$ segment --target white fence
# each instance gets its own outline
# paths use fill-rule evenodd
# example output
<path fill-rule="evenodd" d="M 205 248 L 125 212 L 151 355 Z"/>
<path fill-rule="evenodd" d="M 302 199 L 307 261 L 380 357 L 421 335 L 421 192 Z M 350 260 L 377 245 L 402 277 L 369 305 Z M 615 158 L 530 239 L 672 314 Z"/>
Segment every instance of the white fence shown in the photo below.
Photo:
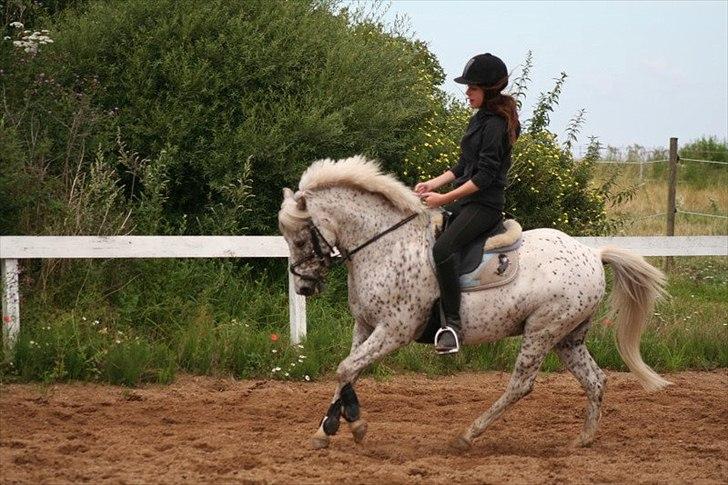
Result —
<path fill-rule="evenodd" d="M 20 302 L 18 260 L 34 258 L 238 258 L 263 257 L 289 257 L 288 247 L 281 236 L 123 236 L 105 237 L 83 236 L 0 236 L 0 259 L 2 263 L 2 316 L 3 338 L 6 346 L 12 348 L 20 328 Z M 591 247 L 613 245 L 632 250 L 644 256 L 728 256 L 728 236 L 655 236 L 651 237 L 582 237 L 577 239 Z M 291 342 L 298 343 L 306 336 L 305 298 L 293 292 L 293 278 L 289 273 L 289 305 Z"/>

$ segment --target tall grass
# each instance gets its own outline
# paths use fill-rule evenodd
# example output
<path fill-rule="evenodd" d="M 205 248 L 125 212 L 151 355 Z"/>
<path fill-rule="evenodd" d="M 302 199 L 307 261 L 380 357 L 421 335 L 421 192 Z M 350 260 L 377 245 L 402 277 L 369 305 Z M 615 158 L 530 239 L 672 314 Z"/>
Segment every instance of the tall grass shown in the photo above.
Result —
<path fill-rule="evenodd" d="M 329 287 L 323 295 L 308 301 L 308 337 L 300 347 L 289 344 L 285 269 L 273 267 L 258 273 L 253 267 L 224 262 L 144 262 L 140 267 L 117 271 L 122 275 L 145 271 L 145 284 L 136 279 L 104 299 L 98 288 L 85 286 L 77 303 L 65 307 L 47 306 L 47 296 L 29 295 L 23 305 L 23 322 L 14 357 L 0 366 L 0 380 L 38 380 L 48 382 L 82 379 L 134 386 L 145 382 L 170 382 L 179 371 L 201 374 L 228 375 L 240 378 L 315 379 L 332 374 L 349 350 L 353 320 L 346 306 L 345 272 L 338 270 L 329 277 Z M 645 361 L 659 371 L 728 367 L 728 327 L 723 323 L 728 309 L 728 262 L 720 258 L 679 258 L 669 284 L 670 299 L 659 304 L 641 344 Z M 367 371 L 367 375 L 382 377 L 404 371 L 422 372 L 432 376 L 467 370 L 511 370 L 520 347 L 519 337 L 465 348 L 460 354 L 443 358 L 435 354 L 430 345 L 412 344 L 387 357 Z M 600 367 L 626 370 L 615 348 L 612 330 L 602 307 L 588 336 L 588 345 Z M 561 369 L 561 363 L 551 354 L 542 367 L 547 371 Z M 135 284 L 148 290 L 142 295 L 134 291 Z M 156 282 L 154 274 L 173 275 Z"/>
<path fill-rule="evenodd" d="M 675 235 L 728 235 L 728 219 L 710 216 L 728 216 L 728 165 L 709 165 L 696 162 L 682 162 L 678 169 L 678 182 L 676 192 L 676 201 L 677 211 L 675 225 Z M 664 235 L 666 226 L 667 198 L 668 185 L 665 163 L 655 163 L 644 167 L 643 177 L 640 179 L 638 166 L 621 164 L 608 165 L 606 164 L 597 166 L 597 179 L 604 180 L 613 176 L 618 186 L 623 190 L 634 189 L 633 197 L 608 208 L 609 214 L 623 221 L 618 235 Z M 686 214 L 679 211 L 708 214 L 708 216 Z"/>

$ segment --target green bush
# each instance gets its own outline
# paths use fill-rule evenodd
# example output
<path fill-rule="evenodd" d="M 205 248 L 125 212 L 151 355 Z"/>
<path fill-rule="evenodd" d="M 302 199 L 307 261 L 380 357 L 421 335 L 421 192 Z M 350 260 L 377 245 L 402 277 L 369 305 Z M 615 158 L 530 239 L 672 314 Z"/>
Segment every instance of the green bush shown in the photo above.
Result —
<path fill-rule="evenodd" d="M 423 44 L 386 31 L 384 26 L 364 19 L 353 23 L 345 12 L 336 15 L 330 2 L 253 0 L 246 2 L 211 1 L 131 0 L 120 2 L 92 2 L 80 9 L 66 9 L 53 27 L 56 43 L 36 58 L 65 87 L 88 95 L 91 105 L 110 117 L 112 131 L 118 128 L 125 143 L 144 159 L 155 159 L 167 148 L 166 185 L 163 215 L 175 233 L 209 233 L 274 232 L 281 186 L 295 184 L 302 171 L 313 159 L 366 153 L 396 167 L 412 143 L 412 134 L 435 107 L 433 79 L 443 74 Z M 129 176 L 119 175 L 131 196 L 146 190 L 143 181 L 132 188 Z M 96 88 L 89 93 L 79 84 L 82 79 L 96 80 Z M 115 151 L 107 144 L 106 157 Z"/>

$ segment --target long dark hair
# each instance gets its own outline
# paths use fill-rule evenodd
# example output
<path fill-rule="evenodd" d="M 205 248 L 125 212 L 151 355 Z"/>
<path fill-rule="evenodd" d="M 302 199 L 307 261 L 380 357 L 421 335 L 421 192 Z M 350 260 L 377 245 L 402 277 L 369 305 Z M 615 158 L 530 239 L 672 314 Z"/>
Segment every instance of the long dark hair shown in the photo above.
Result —
<path fill-rule="evenodd" d="M 507 82 L 507 78 L 504 82 L 498 83 L 497 87 L 488 87 L 482 86 L 484 93 L 484 108 L 500 116 L 506 120 L 509 143 L 512 147 L 520 134 L 520 122 L 518 118 L 517 105 L 516 100 L 510 95 L 499 92 L 506 87 Z"/>

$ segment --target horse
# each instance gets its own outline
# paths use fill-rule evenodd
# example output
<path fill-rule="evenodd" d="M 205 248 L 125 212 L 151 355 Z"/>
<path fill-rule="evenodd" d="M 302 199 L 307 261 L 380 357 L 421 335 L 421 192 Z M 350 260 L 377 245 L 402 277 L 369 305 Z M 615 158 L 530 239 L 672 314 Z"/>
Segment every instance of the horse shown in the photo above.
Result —
<path fill-rule="evenodd" d="M 382 172 L 379 162 L 359 156 L 338 160 L 324 159 L 313 162 L 301 176 L 297 192 L 285 187 L 278 217 L 279 229 L 289 247 L 295 292 L 309 297 L 320 292 L 328 270 L 338 255 L 347 266 L 348 306 L 355 320 L 350 353 L 336 368 L 337 386 L 328 409 L 311 440 L 312 448 L 326 448 L 344 416 L 356 443 L 361 443 L 367 431 L 354 386 L 361 372 L 372 363 L 419 338 L 440 292 L 430 258 L 432 239 L 430 222 L 434 215 L 413 192 L 394 176 Z M 604 263 L 612 266 L 615 284 L 610 296 L 611 316 L 615 326 L 617 348 L 626 365 L 648 391 L 658 390 L 670 384 L 643 362 L 639 348 L 640 336 L 657 299 L 664 295 L 665 275 L 632 252 L 615 247 L 590 248 L 557 229 L 524 230 L 518 253 L 520 268 L 516 279 L 505 285 L 480 291 L 461 293 L 461 315 L 464 345 L 495 341 L 510 336 L 523 335 L 520 350 L 504 394 L 449 443 L 460 451 L 470 448 L 477 437 L 508 408 L 531 392 L 536 375 L 548 352 L 552 349 L 586 392 L 587 406 L 584 426 L 572 445 L 586 447 L 594 441 L 607 380 L 585 346 L 585 338 L 605 289 Z"/>

